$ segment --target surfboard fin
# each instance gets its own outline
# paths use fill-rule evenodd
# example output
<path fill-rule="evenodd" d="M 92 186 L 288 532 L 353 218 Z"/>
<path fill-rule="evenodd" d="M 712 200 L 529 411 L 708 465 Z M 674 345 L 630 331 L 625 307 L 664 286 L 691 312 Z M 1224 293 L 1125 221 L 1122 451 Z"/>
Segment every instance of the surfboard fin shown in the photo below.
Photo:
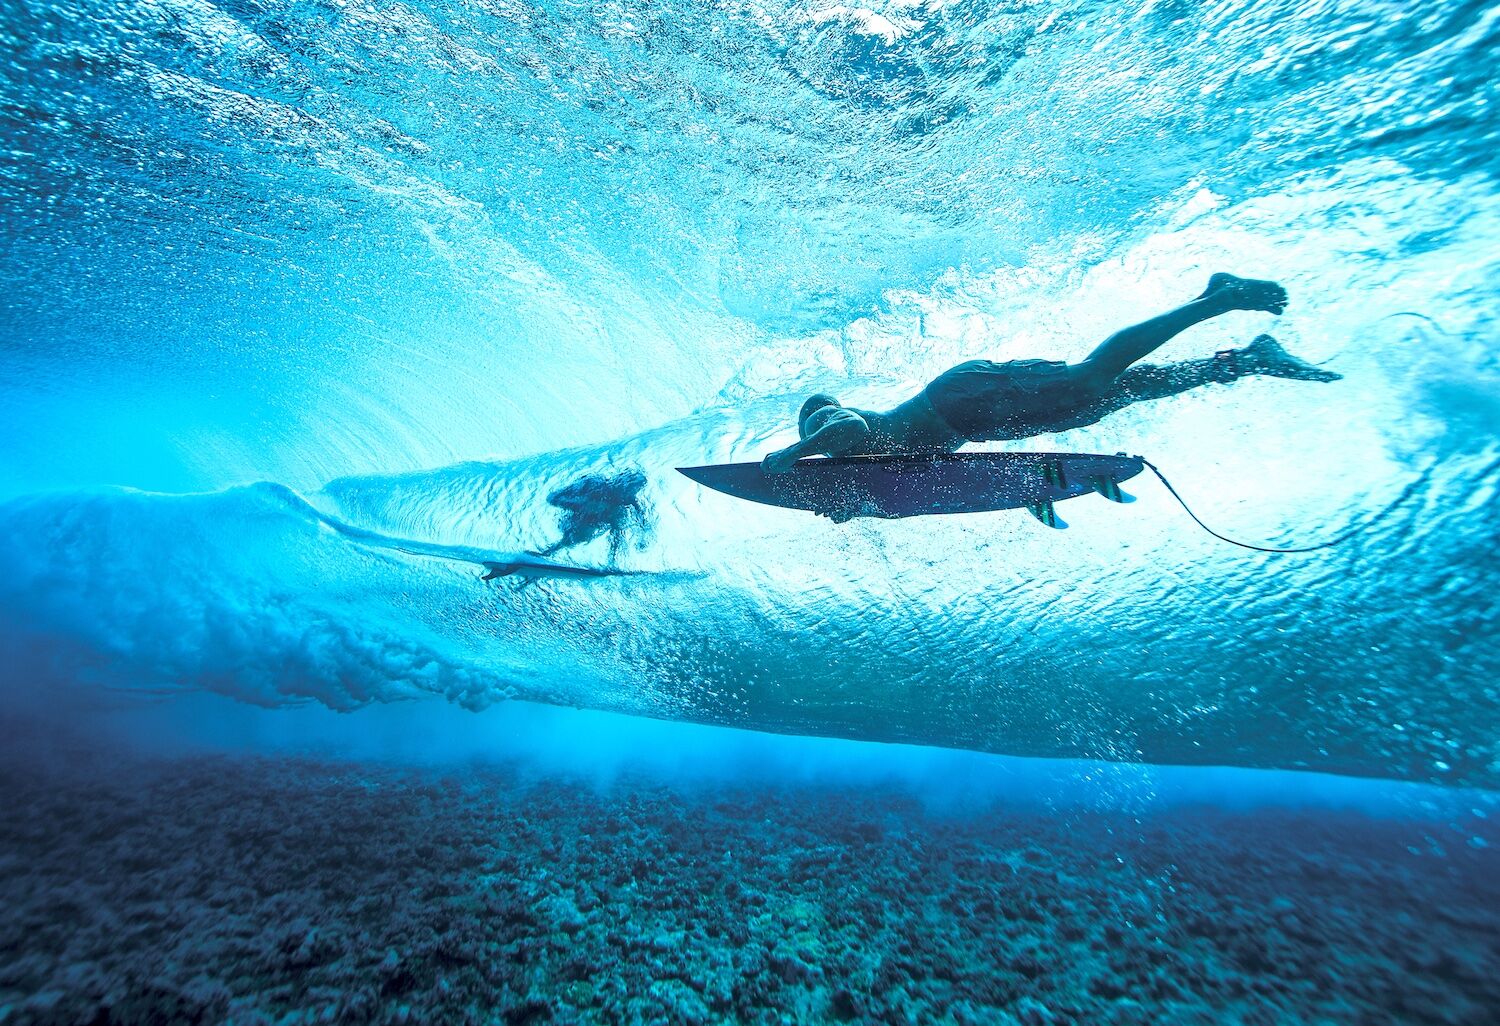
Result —
<path fill-rule="evenodd" d="M 1068 525 L 1057 516 L 1055 509 L 1055 504 L 1051 501 L 1044 501 L 1035 503 L 1027 504 L 1025 508 L 1039 521 L 1046 526 L 1056 529 L 1066 529 Z"/>
<path fill-rule="evenodd" d="M 1096 476 L 1091 479 L 1091 486 L 1093 490 L 1108 500 L 1117 503 L 1129 503 L 1135 501 L 1135 497 L 1123 491 L 1117 482 L 1111 478 Z"/>

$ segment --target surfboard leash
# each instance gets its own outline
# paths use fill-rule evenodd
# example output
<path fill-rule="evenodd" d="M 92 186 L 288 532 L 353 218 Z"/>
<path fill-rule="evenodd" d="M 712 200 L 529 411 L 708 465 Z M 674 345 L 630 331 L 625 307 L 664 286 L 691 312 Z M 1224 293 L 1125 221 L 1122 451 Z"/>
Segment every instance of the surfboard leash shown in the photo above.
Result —
<path fill-rule="evenodd" d="M 1285 548 L 1261 546 L 1243 542 L 1230 538 L 1212 529 L 1197 516 L 1158 467 L 1142 457 L 1142 463 L 1152 471 L 1170 493 L 1200 528 L 1217 539 L 1242 548 L 1260 552 L 1280 554 L 1306 553 L 1334 547 L 1370 529 L 1409 500 L 1428 479 L 1429 471 L 1425 470 L 1391 503 L 1377 512 L 1362 524 L 1355 525 L 1333 539 L 1311 546 Z"/>

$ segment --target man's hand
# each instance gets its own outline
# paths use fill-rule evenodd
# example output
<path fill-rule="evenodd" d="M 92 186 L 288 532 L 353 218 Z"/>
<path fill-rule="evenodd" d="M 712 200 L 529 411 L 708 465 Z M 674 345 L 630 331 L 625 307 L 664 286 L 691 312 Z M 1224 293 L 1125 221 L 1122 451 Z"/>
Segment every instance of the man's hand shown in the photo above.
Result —
<path fill-rule="evenodd" d="M 857 503 L 845 501 L 824 509 L 816 510 L 817 515 L 828 517 L 834 524 L 844 524 L 861 514 L 861 506 Z"/>
<path fill-rule="evenodd" d="M 762 472 L 769 475 L 785 473 L 790 470 L 798 460 L 800 454 L 796 451 L 799 446 L 792 446 L 766 455 L 761 462 Z"/>

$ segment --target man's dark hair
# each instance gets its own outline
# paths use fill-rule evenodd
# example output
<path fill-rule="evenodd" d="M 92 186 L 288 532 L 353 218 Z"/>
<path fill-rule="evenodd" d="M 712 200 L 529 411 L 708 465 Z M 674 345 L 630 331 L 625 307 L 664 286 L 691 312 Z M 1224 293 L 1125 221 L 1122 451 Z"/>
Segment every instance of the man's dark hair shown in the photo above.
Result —
<path fill-rule="evenodd" d="M 798 417 L 799 433 L 805 436 L 805 426 L 808 419 L 820 409 L 830 406 L 839 407 L 839 402 L 831 396 L 824 394 L 816 394 L 811 396 L 803 403 Z"/>

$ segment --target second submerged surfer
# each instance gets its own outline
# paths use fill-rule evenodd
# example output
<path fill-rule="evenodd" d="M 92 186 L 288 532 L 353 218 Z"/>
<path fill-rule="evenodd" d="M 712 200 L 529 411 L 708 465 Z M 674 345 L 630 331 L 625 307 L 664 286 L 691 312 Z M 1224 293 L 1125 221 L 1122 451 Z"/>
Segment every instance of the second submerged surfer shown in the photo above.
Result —
<path fill-rule="evenodd" d="M 816 454 L 842 456 L 882 453 L 935 453 L 955 451 L 970 442 L 1020 439 L 1089 425 L 1136 402 L 1173 395 L 1210 383 L 1224 383 L 1255 375 L 1324 382 L 1338 380 L 1340 375 L 1311 366 L 1287 353 L 1269 335 L 1261 335 L 1243 349 L 1222 351 L 1212 357 L 1163 365 L 1131 366 L 1191 326 L 1232 311 L 1262 311 L 1280 315 L 1289 297 L 1281 284 L 1218 273 L 1196 299 L 1169 312 L 1113 334 L 1078 364 L 1033 359 L 1004 362 L 971 359 L 939 375 L 914 397 L 886 412 L 847 408 L 825 393 L 808 397 L 798 416 L 799 442 L 765 456 L 761 464 L 767 473 L 785 472 L 801 457 Z"/>

